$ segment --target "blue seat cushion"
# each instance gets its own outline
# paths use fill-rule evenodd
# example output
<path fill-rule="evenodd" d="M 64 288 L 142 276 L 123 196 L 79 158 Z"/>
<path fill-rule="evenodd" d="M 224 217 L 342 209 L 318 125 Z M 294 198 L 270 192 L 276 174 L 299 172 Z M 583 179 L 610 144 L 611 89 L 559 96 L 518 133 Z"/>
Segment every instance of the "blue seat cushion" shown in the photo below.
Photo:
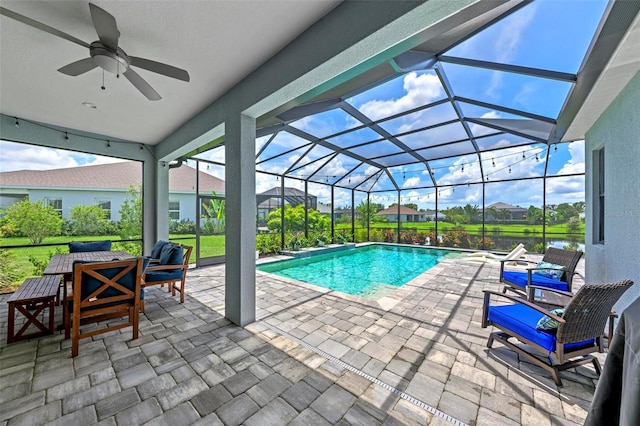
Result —
<path fill-rule="evenodd" d="M 491 306 L 488 309 L 488 319 L 494 324 L 505 330 L 509 330 L 511 335 L 515 337 L 520 336 L 544 348 L 550 353 L 555 351 L 556 347 L 556 334 L 536 329 L 537 324 L 545 315 L 525 305 L 519 304 Z M 565 352 L 595 345 L 595 339 L 590 339 L 580 342 L 572 343 L 568 343 L 564 345 Z"/>
<path fill-rule="evenodd" d="M 553 279 L 537 274 L 532 274 L 532 285 L 554 289 L 556 290 L 569 291 L 569 287 L 567 282 Z M 516 285 L 525 289 L 528 283 L 528 273 L 526 272 L 504 271 L 502 275 L 503 280 L 512 284 Z"/>
<path fill-rule="evenodd" d="M 110 251 L 112 243 L 110 240 L 103 240 L 105 241 L 89 242 L 69 242 L 69 252 L 72 253 L 84 252 L 105 251 Z"/>
<path fill-rule="evenodd" d="M 170 243 L 163 246 L 159 259 L 159 264 L 164 265 L 179 265 L 183 263 L 183 258 L 182 260 L 183 252 L 182 247 Z"/>
<path fill-rule="evenodd" d="M 146 273 L 145 278 L 145 282 L 164 282 L 177 280 L 182 279 L 183 274 L 183 270 L 176 270 L 172 271 L 150 271 Z"/>
<path fill-rule="evenodd" d="M 152 259 L 159 259 L 163 247 L 167 244 L 169 244 L 169 242 L 164 240 L 159 240 L 153 247 L 151 251 L 150 256 Z"/>

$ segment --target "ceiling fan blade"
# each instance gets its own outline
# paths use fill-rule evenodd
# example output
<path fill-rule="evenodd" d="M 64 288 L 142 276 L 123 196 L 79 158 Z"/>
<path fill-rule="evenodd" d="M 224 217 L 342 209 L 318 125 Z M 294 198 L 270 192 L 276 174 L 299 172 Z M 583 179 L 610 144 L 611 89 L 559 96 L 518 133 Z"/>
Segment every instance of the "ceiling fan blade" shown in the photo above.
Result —
<path fill-rule="evenodd" d="M 161 96 L 138 74 L 130 68 L 122 74 L 144 95 L 150 100 L 160 100 Z"/>
<path fill-rule="evenodd" d="M 117 51 L 118 45 L 118 39 L 120 34 L 118 30 L 115 18 L 110 14 L 96 5 L 89 3 L 91 17 L 95 28 L 101 42 L 106 46 L 115 51 Z"/>
<path fill-rule="evenodd" d="M 188 82 L 190 81 L 190 77 L 187 71 L 170 65 L 142 58 L 131 56 L 129 56 L 132 66 L 136 66 L 150 71 L 170 77 L 176 79 Z"/>
<path fill-rule="evenodd" d="M 58 71 L 64 74 L 72 76 L 77 76 L 89 71 L 97 67 L 97 65 L 92 58 L 87 58 L 76 61 L 58 69 Z"/>
<path fill-rule="evenodd" d="M 47 25 L 12 11 L 3 7 L 0 7 L 0 15 L 3 15 L 35 28 L 59 37 L 77 44 L 83 47 L 88 48 L 91 46 L 89 44 L 77 38 L 51 27 Z"/>

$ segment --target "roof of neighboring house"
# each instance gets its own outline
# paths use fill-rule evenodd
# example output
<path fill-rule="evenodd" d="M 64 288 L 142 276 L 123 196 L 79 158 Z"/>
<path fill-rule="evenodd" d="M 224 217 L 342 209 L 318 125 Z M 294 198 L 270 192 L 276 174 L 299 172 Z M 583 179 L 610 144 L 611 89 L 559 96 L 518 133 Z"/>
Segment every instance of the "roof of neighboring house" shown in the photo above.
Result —
<path fill-rule="evenodd" d="M 48 170 L 25 170 L 0 173 L 0 187 L 50 187 L 70 189 L 80 189 L 84 188 L 99 189 L 119 189 L 126 190 L 132 185 L 138 188 L 142 183 L 142 168 L 140 163 L 128 161 L 124 162 Z M 169 191 L 194 191 L 196 182 L 196 170 L 186 165 L 171 169 L 169 173 Z M 201 171 L 199 175 L 200 192 L 208 193 L 214 191 L 218 193 L 225 193 L 225 181 Z"/>
<path fill-rule="evenodd" d="M 527 209 L 517 206 L 509 205 L 509 204 L 501 202 L 496 202 L 486 207 L 486 209 L 490 209 L 488 208 L 495 207 L 497 211 L 498 210 L 504 209 L 509 210 L 525 210 Z"/>
<path fill-rule="evenodd" d="M 299 196 L 304 197 L 305 194 L 304 191 L 291 187 L 285 187 L 284 190 L 285 196 Z M 256 195 L 265 196 L 281 196 L 282 192 L 281 191 L 281 187 L 275 187 Z M 313 195 L 308 193 L 308 197 L 316 197 Z"/>
<path fill-rule="evenodd" d="M 377 212 L 376 214 L 381 215 L 397 215 L 398 213 L 398 207 L 399 206 L 395 205 L 382 210 Z M 400 214 L 417 215 L 422 215 L 426 213 L 424 212 L 420 212 L 411 208 L 404 206 L 400 206 Z"/>

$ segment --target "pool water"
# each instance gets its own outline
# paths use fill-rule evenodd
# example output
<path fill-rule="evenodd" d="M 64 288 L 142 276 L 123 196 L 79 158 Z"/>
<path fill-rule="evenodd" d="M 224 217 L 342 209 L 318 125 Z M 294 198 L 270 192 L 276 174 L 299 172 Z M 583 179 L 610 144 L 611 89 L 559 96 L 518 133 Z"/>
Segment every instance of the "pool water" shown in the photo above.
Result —
<path fill-rule="evenodd" d="M 458 252 L 447 250 L 384 245 L 369 245 L 354 249 L 270 263 L 257 266 L 259 270 L 353 295 L 364 297 L 380 296 L 390 290 L 400 287 L 434 266 L 445 258 L 459 256 Z"/>

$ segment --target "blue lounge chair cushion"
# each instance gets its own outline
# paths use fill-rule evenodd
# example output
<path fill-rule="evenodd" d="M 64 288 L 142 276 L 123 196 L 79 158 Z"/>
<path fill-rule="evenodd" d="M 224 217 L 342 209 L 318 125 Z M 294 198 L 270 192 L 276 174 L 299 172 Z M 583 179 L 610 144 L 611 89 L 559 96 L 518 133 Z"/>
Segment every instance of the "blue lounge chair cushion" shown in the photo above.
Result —
<path fill-rule="evenodd" d="M 569 291 L 568 283 L 562 281 L 549 278 L 536 274 L 532 274 L 532 285 L 544 287 L 564 291 Z M 502 275 L 503 280 L 515 285 L 516 285 L 525 289 L 528 283 L 528 273 L 526 272 L 504 271 Z"/>
<path fill-rule="evenodd" d="M 506 305 L 490 306 L 488 310 L 488 319 L 495 325 L 499 325 L 501 329 L 509 330 L 514 337 L 520 336 L 544 348 L 550 353 L 555 351 L 556 347 L 556 334 L 536 329 L 537 324 L 545 315 L 525 305 L 519 304 Z M 585 341 L 565 344 L 563 349 L 567 352 L 581 348 L 591 346 L 595 344 L 595 339 L 590 339 Z"/>
<path fill-rule="evenodd" d="M 563 265 L 559 265 L 547 262 L 541 262 L 543 261 L 537 263 L 537 268 L 543 268 L 541 269 L 537 269 L 532 272 L 538 275 L 556 280 L 560 280 L 564 272 L 565 267 Z"/>
<path fill-rule="evenodd" d="M 179 270 L 167 271 L 150 271 L 146 273 L 145 278 L 145 282 L 164 282 L 176 280 L 181 279 L 183 275 L 183 270 L 177 269 Z"/>
<path fill-rule="evenodd" d="M 159 240 L 153 247 L 151 251 L 150 256 L 152 259 L 159 259 L 161 254 L 162 248 L 167 244 L 169 244 L 169 241 L 161 240 Z"/>
<path fill-rule="evenodd" d="M 167 244 L 163 246 L 159 259 L 159 265 L 178 265 L 183 263 L 183 252 L 182 247 L 174 244 Z"/>
<path fill-rule="evenodd" d="M 105 251 L 110 251 L 112 243 L 110 240 L 103 240 L 105 241 L 89 242 L 69 242 L 69 252 L 72 253 L 84 252 Z"/>

